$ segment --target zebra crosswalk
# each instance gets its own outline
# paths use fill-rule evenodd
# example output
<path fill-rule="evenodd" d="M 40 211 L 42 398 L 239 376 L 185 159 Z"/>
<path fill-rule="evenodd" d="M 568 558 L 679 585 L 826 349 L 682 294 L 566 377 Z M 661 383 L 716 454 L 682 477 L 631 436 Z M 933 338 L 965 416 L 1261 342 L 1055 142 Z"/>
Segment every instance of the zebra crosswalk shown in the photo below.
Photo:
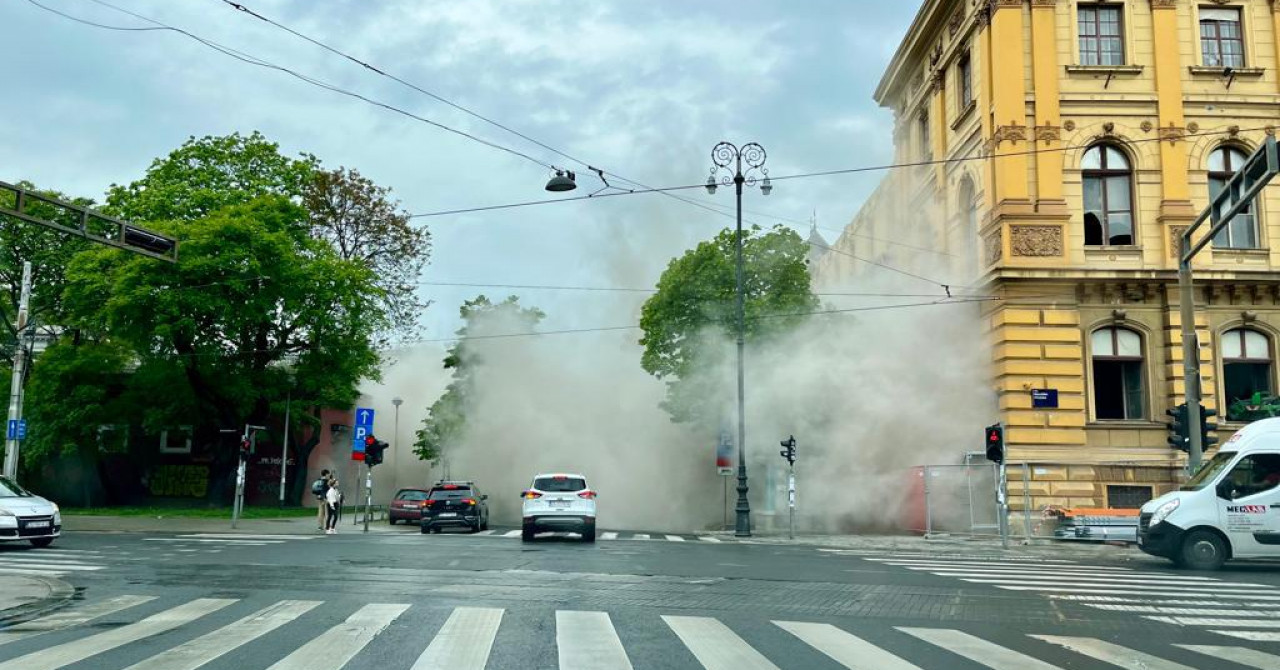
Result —
<path fill-rule="evenodd" d="M 700 667 L 710 670 L 779 670 L 783 668 L 840 667 L 858 670 L 952 670 L 959 667 L 982 667 L 994 670 L 1061 670 L 1084 667 L 1132 670 L 1194 670 L 1230 664 L 1262 670 L 1280 669 L 1280 655 L 1248 646 L 1192 644 L 1148 640 L 1138 646 L 1101 638 L 1051 634 L 1004 634 L 997 640 L 957 628 L 897 627 L 858 622 L 869 630 L 853 630 L 826 622 L 769 620 L 760 624 L 680 613 L 671 615 L 574 610 L 508 612 L 500 607 L 441 607 L 400 603 L 370 603 L 356 606 L 312 600 L 257 601 L 228 598 L 203 598 L 168 604 L 153 596 L 120 595 L 0 630 L 0 670 L 58 670 L 71 666 L 110 670 L 195 670 L 208 666 L 277 670 L 425 670 L 429 669 L 480 670 L 490 666 L 501 643 L 515 645 L 521 657 L 554 659 L 560 670 L 631 670 L 634 656 L 626 645 L 638 638 L 648 666 L 661 657 L 660 667 Z M 514 630 L 547 633 L 546 639 L 501 634 L 512 618 Z M 40 647 L 38 636 L 47 636 L 51 643 Z"/>
<path fill-rule="evenodd" d="M 58 549 L 52 548 L 18 548 L 0 552 L 0 574 L 27 575 L 38 575 L 58 577 L 70 574 L 97 572 L 108 567 L 107 557 L 100 551 Z"/>
<path fill-rule="evenodd" d="M 1205 576 L 1134 569 L 1120 566 L 1087 565 L 1064 560 L 1030 561 L 996 558 L 989 559 L 901 554 L 881 557 L 862 555 L 865 560 L 1006 590 L 1039 593 L 1053 600 L 1077 603 L 1086 607 L 1105 611 L 1131 613 L 1152 621 L 1210 630 L 1216 634 L 1254 641 L 1280 642 L 1280 589 L 1271 586 Z"/>

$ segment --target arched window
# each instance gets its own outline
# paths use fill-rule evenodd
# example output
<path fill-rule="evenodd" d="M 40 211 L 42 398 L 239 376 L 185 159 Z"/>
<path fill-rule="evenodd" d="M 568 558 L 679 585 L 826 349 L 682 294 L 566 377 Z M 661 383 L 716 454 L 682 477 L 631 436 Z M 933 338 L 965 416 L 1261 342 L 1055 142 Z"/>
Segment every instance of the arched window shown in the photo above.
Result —
<path fill-rule="evenodd" d="M 1132 187 L 1132 170 L 1128 159 L 1122 151 L 1114 146 L 1102 144 L 1087 149 L 1082 161 L 1083 201 L 1085 216 L 1085 244 L 1094 246 L 1107 245 L 1135 245 Z"/>
<path fill-rule="evenodd" d="M 1223 367 L 1223 385 L 1229 420 L 1246 420 L 1243 409 L 1232 411 L 1231 406 L 1242 399 L 1251 405 L 1255 394 L 1271 395 L 1274 389 L 1273 380 L 1271 345 L 1269 338 L 1264 334 L 1255 330 L 1240 328 L 1224 332 L 1219 343 Z"/>
<path fill-rule="evenodd" d="M 1216 247 L 1233 248 L 1259 248 L 1257 224 L 1251 203 L 1250 206 L 1239 214 L 1215 235 L 1213 243 Z M 1246 154 L 1238 148 L 1230 146 L 1222 146 L 1210 153 L 1208 178 L 1210 199 L 1216 197 L 1223 189 L 1227 182 L 1244 163 L 1247 159 Z"/>
<path fill-rule="evenodd" d="M 1094 331 L 1091 338 L 1093 379 L 1093 392 L 1095 415 L 1098 420 L 1133 420 L 1145 418 L 1142 339 L 1137 332 L 1124 328 L 1108 327 Z"/>

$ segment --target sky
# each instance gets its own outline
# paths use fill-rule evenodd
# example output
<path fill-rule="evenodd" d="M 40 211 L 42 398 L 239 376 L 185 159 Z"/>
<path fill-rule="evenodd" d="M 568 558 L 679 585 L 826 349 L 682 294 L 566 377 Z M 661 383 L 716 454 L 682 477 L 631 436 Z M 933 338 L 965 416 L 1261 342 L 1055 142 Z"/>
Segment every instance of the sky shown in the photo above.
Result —
<path fill-rule="evenodd" d="M 774 176 L 890 163 L 892 116 L 871 99 L 876 83 L 919 6 L 919 1 L 813 0 L 802 2 L 653 0 L 649 2 L 543 0 L 381 1 L 242 0 L 246 7 L 599 168 L 653 186 L 700 184 L 707 178 L 711 148 L 719 141 L 762 143 L 768 153 L 767 167 Z M 71 21 L 23 0 L 0 1 L 0 55 L 6 64 L 6 94 L 0 97 L 0 181 L 30 180 L 39 186 L 101 201 L 107 186 L 139 179 L 152 160 L 177 148 L 187 137 L 261 131 L 287 154 L 312 153 L 328 166 L 351 166 L 392 191 L 407 212 L 424 213 L 546 199 L 547 163 L 577 169 L 579 189 L 570 196 L 585 195 L 604 185 L 573 161 L 485 123 L 215 0 L 109 0 L 111 4 L 531 156 L 527 160 L 381 108 L 309 85 L 280 72 L 243 63 L 172 31 L 108 31 Z M 733 222 L 731 218 L 660 195 L 637 195 L 414 219 L 430 229 L 434 248 L 423 282 L 630 288 L 652 288 L 669 260 Z M 421 317 L 428 338 L 448 338 L 458 326 L 458 305 L 481 292 L 498 297 L 514 293 L 547 312 L 547 330 L 634 324 L 634 301 L 620 311 L 616 292 L 423 285 L 420 291 L 434 303 Z M 832 242 L 881 177 L 875 173 L 779 182 L 770 197 L 750 190 L 745 197 L 749 221 L 804 227 L 815 211 L 822 236 Z M 116 26 L 152 26 L 97 0 L 36 0 L 45 6 L 89 21 Z M 712 196 L 697 188 L 681 195 L 732 212 L 731 188 Z"/>

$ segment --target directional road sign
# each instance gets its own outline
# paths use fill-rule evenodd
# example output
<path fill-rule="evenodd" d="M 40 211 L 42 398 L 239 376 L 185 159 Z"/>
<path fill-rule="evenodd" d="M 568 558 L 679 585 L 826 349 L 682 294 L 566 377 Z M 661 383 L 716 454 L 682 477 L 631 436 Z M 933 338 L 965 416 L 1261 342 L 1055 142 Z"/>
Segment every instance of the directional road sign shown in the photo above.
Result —
<path fill-rule="evenodd" d="M 10 419 L 7 425 L 7 439 L 14 440 L 22 440 L 26 438 L 27 430 L 27 424 L 25 419 Z"/>
<path fill-rule="evenodd" d="M 365 449 L 364 441 L 366 436 L 373 433 L 373 423 L 375 415 L 375 411 L 371 409 L 357 407 L 355 414 L 355 424 L 353 434 L 353 443 L 352 448 L 353 452 L 358 452 L 363 453 Z"/>

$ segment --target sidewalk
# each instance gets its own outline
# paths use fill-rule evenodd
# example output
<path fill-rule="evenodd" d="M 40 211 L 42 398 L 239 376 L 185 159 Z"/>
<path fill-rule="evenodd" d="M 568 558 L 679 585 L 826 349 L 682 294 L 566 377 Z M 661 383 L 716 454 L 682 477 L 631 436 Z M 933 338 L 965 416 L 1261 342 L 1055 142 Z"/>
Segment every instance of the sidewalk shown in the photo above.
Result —
<path fill-rule="evenodd" d="M 230 516 L 222 519 L 149 516 L 63 515 L 63 533 L 94 532 L 185 534 L 192 533 L 226 533 L 296 535 L 321 535 L 315 516 L 274 519 L 241 519 L 232 529 Z M 353 515 L 349 512 L 343 515 L 338 527 L 339 533 L 346 534 L 363 531 L 363 524 L 353 525 Z M 391 527 L 385 519 L 369 521 L 369 532 L 403 532 L 401 528 Z"/>
<path fill-rule="evenodd" d="M 756 544 L 801 545 L 840 550 L 882 553 L 912 553 L 946 555 L 1002 554 L 1011 556 L 1028 557 L 1123 561 L 1151 559 L 1133 545 L 1119 545 L 1097 542 L 1075 541 L 1033 540 L 1033 544 L 1023 544 L 1022 538 L 1010 538 L 1008 550 L 1004 549 L 999 539 L 993 537 L 937 536 L 928 539 L 917 535 L 811 535 L 797 534 L 795 539 L 788 539 L 786 534 L 769 533 L 753 535 L 748 541 Z M 699 533 L 729 540 L 734 538 L 732 530 L 723 532 Z"/>
<path fill-rule="evenodd" d="M 0 625 L 42 614 L 62 606 L 74 595 L 74 587 L 59 579 L 43 576 L 13 575 L 0 575 Z"/>

